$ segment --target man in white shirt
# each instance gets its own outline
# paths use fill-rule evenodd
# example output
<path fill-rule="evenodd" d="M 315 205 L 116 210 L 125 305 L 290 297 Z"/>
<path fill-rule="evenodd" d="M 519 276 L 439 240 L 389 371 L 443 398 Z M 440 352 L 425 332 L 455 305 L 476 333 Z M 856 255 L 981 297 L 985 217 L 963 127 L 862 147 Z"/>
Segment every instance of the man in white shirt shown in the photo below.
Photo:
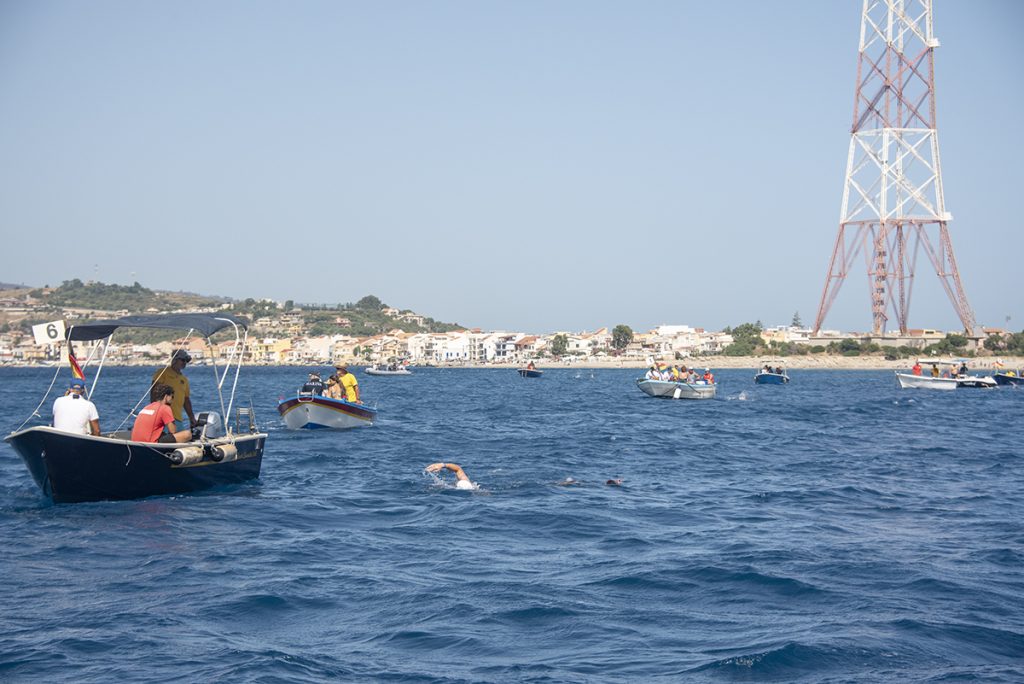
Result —
<path fill-rule="evenodd" d="M 89 434 L 100 435 L 100 429 L 97 410 L 94 404 L 84 397 L 85 385 L 83 379 L 71 379 L 69 392 L 56 400 L 53 406 L 53 427 L 62 431 L 78 434 Z"/>

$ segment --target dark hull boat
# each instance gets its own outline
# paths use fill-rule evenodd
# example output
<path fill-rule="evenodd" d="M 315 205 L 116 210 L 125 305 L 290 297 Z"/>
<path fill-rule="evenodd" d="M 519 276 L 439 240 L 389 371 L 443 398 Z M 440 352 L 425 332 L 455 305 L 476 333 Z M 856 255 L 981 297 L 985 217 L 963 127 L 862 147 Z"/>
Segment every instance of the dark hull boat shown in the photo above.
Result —
<path fill-rule="evenodd" d="M 1010 375 L 1006 373 L 997 373 L 992 376 L 995 382 L 999 385 L 1009 386 L 1014 385 L 1024 385 L 1024 377 L 1017 375 Z"/>
<path fill-rule="evenodd" d="M 22 458 L 41 491 L 56 503 L 134 499 L 157 495 L 184 494 L 223 485 L 235 484 L 256 478 L 260 475 L 265 434 L 236 436 L 179 444 L 129 442 L 127 433 L 114 436 L 89 436 L 63 432 L 50 427 L 33 427 L 10 435 L 6 439 Z"/>
<path fill-rule="evenodd" d="M 527 378 L 539 378 L 543 376 L 543 371 L 536 369 L 520 368 L 516 370 L 522 377 Z"/>
<path fill-rule="evenodd" d="M 779 385 L 788 383 L 789 381 L 788 375 L 771 372 L 771 373 L 762 371 L 755 375 L 754 379 L 756 384 L 774 384 Z"/>
<path fill-rule="evenodd" d="M 223 485 L 236 484 L 257 478 L 260 473 L 266 434 L 258 431 L 251 408 L 237 408 L 233 429 L 220 418 L 232 415 L 239 370 L 245 351 L 246 320 L 229 315 L 207 314 L 171 314 L 152 316 L 136 316 L 74 325 L 65 333 L 69 350 L 72 341 L 104 341 L 104 354 L 114 332 L 123 327 L 166 329 L 185 329 L 208 338 L 221 329 L 234 328 L 235 344 L 222 375 L 218 371 L 216 388 L 220 403 L 220 413 L 210 412 L 200 413 L 190 443 L 132 442 L 130 430 L 94 435 L 63 431 L 47 426 L 37 426 L 17 430 L 5 438 L 21 457 L 41 491 L 57 503 L 134 499 L 157 495 L 184 494 Z M 232 383 L 227 383 L 232 365 L 235 371 Z"/>

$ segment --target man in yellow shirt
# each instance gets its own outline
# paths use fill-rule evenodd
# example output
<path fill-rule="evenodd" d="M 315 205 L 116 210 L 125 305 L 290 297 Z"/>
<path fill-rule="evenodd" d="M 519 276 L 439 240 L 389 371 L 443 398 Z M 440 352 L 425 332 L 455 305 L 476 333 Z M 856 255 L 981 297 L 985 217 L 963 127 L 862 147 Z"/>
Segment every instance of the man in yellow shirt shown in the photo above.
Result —
<path fill-rule="evenodd" d="M 340 385 L 344 391 L 346 400 L 350 402 L 360 402 L 360 394 L 357 380 L 354 375 L 347 370 L 347 364 L 343 362 L 335 367 Z"/>
<path fill-rule="evenodd" d="M 173 353 L 170 365 L 156 372 L 153 377 L 151 387 L 161 383 L 170 386 L 174 391 L 173 401 L 170 405 L 176 422 L 179 426 L 183 426 L 183 415 L 187 415 L 190 423 L 189 427 L 195 427 L 197 423 L 193 410 L 190 398 L 190 387 L 188 378 L 183 375 L 182 371 L 191 360 L 191 356 L 183 349 L 178 349 Z"/>

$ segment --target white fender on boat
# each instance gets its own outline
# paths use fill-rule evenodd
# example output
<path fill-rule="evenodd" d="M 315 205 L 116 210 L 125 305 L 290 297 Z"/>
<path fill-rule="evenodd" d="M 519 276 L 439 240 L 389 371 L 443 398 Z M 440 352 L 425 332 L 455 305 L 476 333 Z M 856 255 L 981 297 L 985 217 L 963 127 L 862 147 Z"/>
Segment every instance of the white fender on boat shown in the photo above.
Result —
<path fill-rule="evenodd" d="M 171 452 L 168 457 L 176 465 L 188 465 L 196 463 L 202 460 L 204 453 L 202 446 L 191 446 L 189 447 L 181 447 Z"/>

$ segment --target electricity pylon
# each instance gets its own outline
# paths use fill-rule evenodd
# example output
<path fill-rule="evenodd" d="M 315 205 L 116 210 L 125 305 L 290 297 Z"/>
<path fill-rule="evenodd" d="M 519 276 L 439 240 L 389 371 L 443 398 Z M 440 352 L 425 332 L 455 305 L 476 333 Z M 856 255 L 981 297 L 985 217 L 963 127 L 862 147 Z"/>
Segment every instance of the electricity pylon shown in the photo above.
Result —
<path fill-rule="evenodd" d="M 814 327 L 818 333 L 857 255 L 863 253 L 867 268 L 873 320 L 873 334 L 884 334 L 891 311 L 901 334 L 906 334 L 917 256 L 922 249 L 927 254 L 966 332 L 973 332 L 976 323 L 961 282 L 947 226 L 952 219 L 944 204 L 936 116 L 933 52 L 940 44 L 933 34 L 932 0 L 864 0 L 862 15 L 855 101 L 839 228 Z"/>

